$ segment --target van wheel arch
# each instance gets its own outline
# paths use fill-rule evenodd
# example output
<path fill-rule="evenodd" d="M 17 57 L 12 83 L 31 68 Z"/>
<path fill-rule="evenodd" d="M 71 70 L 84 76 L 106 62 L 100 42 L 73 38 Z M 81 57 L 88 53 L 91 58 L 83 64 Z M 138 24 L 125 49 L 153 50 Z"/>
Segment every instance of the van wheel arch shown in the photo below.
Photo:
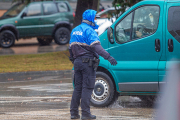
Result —
<path fill-rule="evenodd" d="M 96 80 L 95 87 L 91 96 L 91 105 L 98 107 L 104 107 L 109 105 L 113 103 L 118 97 L 118 93 L 116 91 L 116 87 L 113 79 L 111 78 L 112 76 L 110 78 L 110 73 L 107 73 L 110 71 L 107 71 L 107 70 L 103 68 L 99 68 L 96 73 Z M 97 90 L 99 89 L 100 91 Z"/>
<path fill-rule="evenodd" d="M 97 72 L 103 72 L 107 74 L 111 79 L 115 88 L 116 91 L 116 86 L 115 81 L 113 77 L 109 71 L 103 67 L 99 66 L 98 65 Z"/>

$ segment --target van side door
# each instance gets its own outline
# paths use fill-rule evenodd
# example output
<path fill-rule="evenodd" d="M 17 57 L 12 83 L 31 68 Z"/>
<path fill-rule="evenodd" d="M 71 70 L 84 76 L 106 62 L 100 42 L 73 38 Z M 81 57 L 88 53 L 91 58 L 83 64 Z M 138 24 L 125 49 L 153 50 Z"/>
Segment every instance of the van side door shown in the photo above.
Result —
<path fill-rule="evenodd" d="M 167 9 L 166 7 L 167 13 L 165 19 L 166 17 L 166 45 L 165 43 L 167 61 L 166 66 L 166 70 L 169 70 L 170 65 L 175 62 L 179 61 L 180 57 L 180 2 L 167 2 Z"/>
<path fill-rule="evenodd" d="M 163 18 L 162 18 L 164 7 L 164 1 L 157 1 L 153 3 L 149 1 L 144 1 L 135 5 L 131 8 L 117 20 L 115 24 L 112 25 L 114 35 L 115 43 L 113 44 L 109 44 L 108 52 L 116 59 L 118 63 L 117 66 L 111 66 L 109 63 L 109 67 L 116 79 L 118 84 L 118 91 L 131 92 L 155 92 L 159 91 L 158 84 L 158 68 L 159 62 L 161 58 L 163 50 L 162 43 L 162 36 L 163 36 L 162 32 L 163 24 L 162 25 Z"/>

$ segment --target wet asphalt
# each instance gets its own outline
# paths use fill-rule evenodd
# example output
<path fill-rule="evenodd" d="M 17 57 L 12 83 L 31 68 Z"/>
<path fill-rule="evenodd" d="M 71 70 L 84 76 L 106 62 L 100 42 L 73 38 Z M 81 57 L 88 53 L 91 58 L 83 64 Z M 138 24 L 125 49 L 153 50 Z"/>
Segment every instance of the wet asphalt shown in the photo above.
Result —
<path fill-rule="evenodd" d="M 36 38 L 32 38 L 30 39 L 20 39 L 20 40 L 15 42 L 14 46 L 13 46 L 9 48 L 4 48 L 0 47 L 0 55 L 10 55 L 25 54 L 34 54 L 43 53 L 52 52 L 63 51 L 68 49 L 68 44 L 66 45 L 59 45 L 57 44 L 53 41 L 50 45 L 44 46 L 40 45 L 38 42 Z"/>
<path fill-rule="evenodd" d="M 5 120 L 15 120 L 13 119 L 24 120 L 70 120 L 70 104 L 73 88 L 71 77 L 71 70 L 64 71 L 48 71 L 30 72 L 8 73 L 1 73 L 0 76 L 0 119 Z M 142 101 L 138 97 L 126 96 L 120 96 L 117 101 L 106 107 L 100 108 L 95 107 L 91 106 L 91 110 L 92 114 L 96 115 L 98 120 L 150 120 L 154 118 L 154 109 L 153 105 L 150 105 Z M 0 48 L 0 55 L 30 54 L 34 54 L 59 51 L 67 50 L 68 45 L 60 46 L 54 43 L 48 46 L 39 46 L 39 45 L 34 37 L 31 41 L 20 41 L 11 48 L 6 49 Z"/>
<path fill-rule="evenodd" d="M 69 110 L 70 104 L 73 88 L 71 77 L 71 70 L 65 71 L 54 71 L 43 73 L 45 72 L 34 73 L 36 72 L 16 73 L 9 73 L 9 75 L 4 74 L 0 74 L 0 81 L 0 118 L 3 119 L 13 120 L 16 119 L 21 119 L 48 120 L 70 120 L 70 114 Z M 97 120 L 140 120 L 149 120 L 153 119 L 154 115 L 154 110 L 153 106 L 148 105 L 137 97 L 127 96 L 119 97 L 117 101 L 107 107 L 99 108 L 91 106 L 91 112 L 97 116 Z"/>

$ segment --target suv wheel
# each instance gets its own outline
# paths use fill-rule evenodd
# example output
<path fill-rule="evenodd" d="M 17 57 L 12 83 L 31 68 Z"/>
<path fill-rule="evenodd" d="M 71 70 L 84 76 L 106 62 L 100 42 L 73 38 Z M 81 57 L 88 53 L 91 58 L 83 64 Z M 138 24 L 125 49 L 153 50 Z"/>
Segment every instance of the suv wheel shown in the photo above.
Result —
<path fill-rule="evenodd" d="M 57 44 L 62 45 L 67 44 L 69 42 L 70 38 L 70 32 L 67 28 L 63 27 L 61 27 L 57 29 L 55 33 L 54 39 Z"/>
<path fill-rule="evenodd" d="M 42 45 L 47 45 L 51 44 L 52 40 L 51 38 L 37 38 L 38 42 Z"/>
<path fill-rule="evenodd" d="M 93 92 L 91 96 L 91 104 L 96 107 L 102 107 L 107 106 L 113 102 L 114 102 L 115 98 L 119 97 L 118 96 L 115 91 L 115 89 L 112 81 L 110 77 L 106 74 L 102 72 L 98 72 L 96 73 L 96 77 L 95 86 Z"/>
<path fill-rule="evenodd" d="M 8 30 L 4 30 L 6 31 L 2 31 L 0 34 L 0 46 L 5 47 L 3 48 L 7 48 L 13 46 L 15 41 L 15 37 L 14 33 Z"/>

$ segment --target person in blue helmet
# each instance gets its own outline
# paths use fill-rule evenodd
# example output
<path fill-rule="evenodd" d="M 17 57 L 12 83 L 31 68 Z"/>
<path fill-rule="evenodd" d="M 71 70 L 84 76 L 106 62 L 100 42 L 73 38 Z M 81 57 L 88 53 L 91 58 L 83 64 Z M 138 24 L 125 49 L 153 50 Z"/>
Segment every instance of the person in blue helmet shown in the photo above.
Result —
<path fill-rule="evenodd" d="M 90 101 L 92 92 L 94 88 L 95 82 L 97 65 L 99 61 L 99 55 L 110 62 L 112 66 L 113 65 L 117 65 L 117 61 L 107 52 L 103 49 L 100 43 L 99 37 L 98 36 L 94 29 L 98 29 L 99 26 L 93 21 L 96 17 L 96 11 L 94 10 L 89 9 L 84 12 L 82 16 L 83 18 L 82 23 L 73 29 L 71 33 L 71 37 L 69 45 L 70 59 L 74 65 L 74 84 L 75 88 L 73 93 L 70 107 L 71 119 L 79 119 L 80 117 L 78 108 L 80 104 L 80 99 L 81 101 L 81 105 L 82 115 L 81 119 L 96 119 L 96 116 L 91 114 L 90 109 Z"/>

